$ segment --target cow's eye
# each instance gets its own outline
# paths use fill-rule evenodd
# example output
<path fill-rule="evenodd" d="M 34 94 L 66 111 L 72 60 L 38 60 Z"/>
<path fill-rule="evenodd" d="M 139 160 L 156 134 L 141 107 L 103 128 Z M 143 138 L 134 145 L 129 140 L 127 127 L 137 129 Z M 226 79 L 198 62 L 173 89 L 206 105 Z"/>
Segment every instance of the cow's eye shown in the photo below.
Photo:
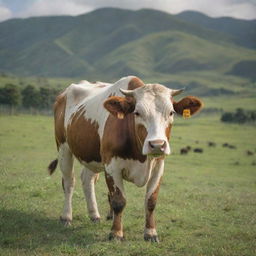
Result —
<path fill-rule="evenodd" d="M 170 114 L 170 116 L 173 116 L 175 112 L 176 111 L 171 111 Z"/>
<path fill-rule="evenodd" d="M 140 116 L 139 112 L 135 111 L 134 114 L 135 116 L 139 117 Z"/>

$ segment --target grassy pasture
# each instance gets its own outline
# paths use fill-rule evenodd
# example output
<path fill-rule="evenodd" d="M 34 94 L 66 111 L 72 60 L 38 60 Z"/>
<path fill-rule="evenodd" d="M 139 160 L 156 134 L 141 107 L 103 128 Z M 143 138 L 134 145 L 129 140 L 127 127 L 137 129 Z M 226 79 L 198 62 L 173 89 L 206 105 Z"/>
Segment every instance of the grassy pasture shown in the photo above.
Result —
<path fill-rule="evenodd" d="M 107 191 L 102 173 L 96 188 L 99 208 L 103 219 L 100 224 L 92 224 L 87 216 L 79 177 L 81 167 L 76 163 L 76 172 L 77 182 L 73 200 L 73 210 L 74 218 L 72 227 L 68 228 L 63 227 L 58 220 L 63 204 L 63 194 L 61 184 L 61 176 L 59 170 L 50 178 L 46 171 L 46 167 L 50 161 L 56 157 L 56 152 L 53 135 L 53 117 L 22 115 L 17 116 L 0 116 L 0 255 L 231 255 L 256 255 L 256 167 L 251 164 L 256 163 L 255 126 L 226 125 L 220 122 L 217 116 L 201 116 L 186 120 L 176 118 L 172 133 L 171 145 L 173 154 L 167 158 L 165 172 L 156 209 L 156 215 L 160 244 L 153 244 L 144 242 L 143 237 L 144 215 L 144 189 L 136 187 L 132 184 L 126 182 L 127 204 L 124 215 L 125 242 L 108 242 L 107 237 L 112 223 L 105 220 L 108 207 L 107 198 Z M 180 148 L 188 145 L 203 148 L 205 153 L 199 154 L 192 152 L 184 156 L 179 154 Z M 226 142 L 235 145 L 237 149 L 232 149 L 221 147 Z M 207 141 L 215 141 L 217 147 L 208 147 Z M 255 152 L 255 156 L 246 156 L 246 149 Z"/>

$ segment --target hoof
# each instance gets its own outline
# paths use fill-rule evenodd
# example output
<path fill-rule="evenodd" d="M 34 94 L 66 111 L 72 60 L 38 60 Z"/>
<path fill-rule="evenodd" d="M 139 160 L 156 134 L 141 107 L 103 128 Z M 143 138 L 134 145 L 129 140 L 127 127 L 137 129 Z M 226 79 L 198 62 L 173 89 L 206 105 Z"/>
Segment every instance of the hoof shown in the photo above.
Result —
<path fill-rule="evenodd" d="M 90 220 L 94 223 L 100 223 L 100 217 L 91 217 Z"/>
<path fill-rule="evenodd" d="M 114 240 L 119 241 L 125 241 L 123 240 L 125 239 L 123 235 L 122 237 L 115 234 L 111 232 L 109 235 L 109 239 L 110 241 Z"/>
<path fill-rule="evenodd" d="M 71 226 L 71 222 L 73 222 L 69 219 L 66 219 L 61 216 L 60 218 L 60 222 L 66 227 L 67 227 Z"/>
<path fill-rule="evenodd" d="M 145 241 L 149 241 L 155 243 L 159 243 L 159 240 L 157 235 L 149 236 L 151 235 L 144 235 L 144 239 Z"/>

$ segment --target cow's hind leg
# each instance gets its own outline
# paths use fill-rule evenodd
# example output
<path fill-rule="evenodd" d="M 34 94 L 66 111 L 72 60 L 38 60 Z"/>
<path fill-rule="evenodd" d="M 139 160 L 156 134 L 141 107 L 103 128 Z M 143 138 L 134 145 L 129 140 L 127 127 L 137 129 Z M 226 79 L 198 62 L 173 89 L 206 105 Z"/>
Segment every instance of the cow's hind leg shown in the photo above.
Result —
<path fill-rule="evenodd" d="M 64 193 L 65 198 L 63 212 L 60 218 L 60 219 L 66 227 L 67 226 L 71 225 L 72 217 L 72 199 L 75 182 L 75 178 L 74 174 L 73 163 L 74 161 L 73 156 L 68 147 L 65 143 L 60 146 L 59 153 L 59 158 L 60 168 L 62 172 L 62 182 Z"/>
<path fill-rule="evenodd" d="M 87 204 L 88 213 L 90 218 L 93 222 L 98 222 L 100 219 L 100 215 L 98 210 L 95 192 L 95 184 L 97 180 L 99 174 L 93 172 L 86 168 L 83 168 L 82 172 L 81 173 L 81 178 L 83 189 L 85 196 Z"/>

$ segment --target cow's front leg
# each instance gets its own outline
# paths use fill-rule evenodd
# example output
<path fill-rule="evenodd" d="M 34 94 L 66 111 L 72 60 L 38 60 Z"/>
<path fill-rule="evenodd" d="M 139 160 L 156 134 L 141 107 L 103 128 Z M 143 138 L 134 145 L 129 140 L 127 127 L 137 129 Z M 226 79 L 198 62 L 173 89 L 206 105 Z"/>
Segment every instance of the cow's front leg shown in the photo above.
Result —
<path fill-rule="evenodd" d="M 111 203 L 111 195 L 112 194 L 108 193 L 108 200 L 110 208 L 106 218 L 108 220 L 113 220 L 113 211 Z"/>
<path fill-rule="evenodd" d="M 145 223 L 144 236 L 144 240 L 154 242 L 159 242 L 159 241 L 156 229 L 156 225 L 154 215 L 154 210 L 156 206 L 157 199 L 160 186 L 161 177 L 162 177 L 164 169 L 164 161 L 162 160 L 156 160 L 156 164 L 153 170 L 152 169 L 152 174 L 147 186 L 145 201 L 145 219 L 146 217 Z"/>
<path fill-rule="evenodd" d="M 121 175 L 114 178 L 105 172 L 105 175 L 107 184 L 109 191 L 109 196 L 110 206 L 113 211 L 113 222 L 110 234 L 109 235 L 109 240 L 117 239 L 118 240 L 123 240 L 124 238 L 122 220 L 122 213 L 124 209 L 126 204 L 126 200 L 124 194 L 123 181 Z"/>

